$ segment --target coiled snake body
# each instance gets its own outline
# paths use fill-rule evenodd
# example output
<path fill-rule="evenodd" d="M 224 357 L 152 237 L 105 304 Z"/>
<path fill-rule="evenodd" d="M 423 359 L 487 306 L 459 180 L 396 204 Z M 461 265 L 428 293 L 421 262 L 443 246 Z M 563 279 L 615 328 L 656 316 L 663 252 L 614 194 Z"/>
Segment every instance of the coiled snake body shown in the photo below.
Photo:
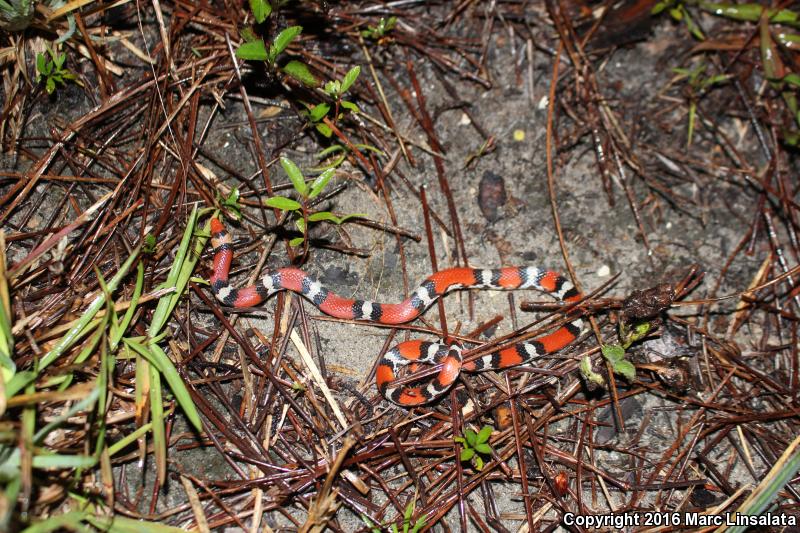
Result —
<path fill-rule="evenodd" d="M 278 291 L 288 290 L 302 295 L 324 313 L 338 318 L 362 320 L 391 325 L 405 323 L 415 319 L 439 297 L 455 289 L 483 289 L 506 290 L 533 288 L 550 294 L 566 303 L 580 301 L 581 295 L 569 281 L 556 273 L 531 266 L 493 269 L 451 268 L 437 272 L 429 277 L 406 299 L 397 305 L 345 298 L 338 296 L 299 268 L 285 268 L 268 271 L 254 285 L 237 289 L 230 285 L 228 276 L 233 254 L 231 238 L 218 218 L 212 218 L 211 223 L 212 245 L 214 249 L 213 272 L 210 281 L 215 296 L 225 305 L 235 307 L 251 307 L 259 304 Z M 556 352 L 574 341 L 581 331 L 581 321 L 576 319 L 550 334 L 503 348 L 474 361 L 462 364 L 461 346 L 415 340 L 401 343 L 387 351 L 377 367 L 376 378 L 377 387 L 388 400 L 405 407 L 428 403 L 442 394 L 457 378 L 461 369 L 469 371 L 498 370 L 520 365 L 542 356 Z M 395 384 L 400 366 L 411 365 L 412 372 L 418 364 L 440 364 L 444 367 L 431 381 L 406 385 Z"/>

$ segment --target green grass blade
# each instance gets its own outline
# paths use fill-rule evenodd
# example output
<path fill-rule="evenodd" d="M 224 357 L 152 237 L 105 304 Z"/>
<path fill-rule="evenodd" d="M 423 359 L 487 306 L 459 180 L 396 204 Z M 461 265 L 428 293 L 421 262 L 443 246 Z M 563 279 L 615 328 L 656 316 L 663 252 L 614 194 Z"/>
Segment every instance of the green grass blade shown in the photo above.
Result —
<path fill-rule="evenodd" d="M 36 455 L 33 459 L 33 467 L 40 469 L 59 469 L 88 468 L 93 467 L 97 462 L 96 457 L 81 455 L 69 455 L 54 454 L 50 455 Z"/>
<path fill-rule="evenodd" d="M 142 261 L 137 264 L 137 277 L 133 295 L 132 295 L 128 309 L 119 324 L 118 337 L 114 336 L 110 339 L 109 348 L 111 352 L 115 351 L 123 335 L 129 327 L 135 313 L 143 290 L 144 282 L 144 267 Z"/>
<path fill-rule="evenodd" d="M 166 480 L 167 447 L 164 416 L 162 391 L 160 377 L 158 369 L 154 366 L 150 366 L 150 407 L 155 459 L 159 484 L 163 485 Z"/>
<path fill-rule="evenodd" d="M 148 329 L 148 336 L 152 338 L 158 336 L 183 293 L 196 263 L 208 238 L 199 236 L 193 251 L 197 252 L 190 255 L 189 250 L 198 216 L 196 206 L 190 216 L 181 241 L 179 248 L 169 272 L 164 287 L 171 287 L 175 289 L 174 293 L 164 296 L 160 298 Z"/>
<path fill-rule="evenodd" d="M 775 501 L 779 493 L 794 477 L 800 469 L 800 436 L 798 436 L 787 448 L 769 472 L 740 507 L 737 511 L 741 514 L 755 516 L 763 514 Z M 733 533 L 740 533 L 746 530 L 747 526 L 731 526 L 727 531 Z"/>
<path fill-rule="evenodd" d="M 47 436 L 50 432 L 61 424 L 70 417 L 74 416 L 79 411 L 90 410 L 99 396 L 100 389 L 95 382 L 95 385 L 87 396 L 78 402 L 74 403 L 67 411 L 62 413 L 39 430 L 33 437 L 34 444 L 40 444 L 42 439 Z"/>
<path fill-rule="evenodd" d="M 51 351 L 46 354 L 40 361 L 38 370 L 40 371 L 46 368 L 73 346 L 85 328 L 104 304 L 106 299 L 105 295 L 102 291 L 88 307 L 78 321 L 62 338 Z M 109 293 L 115 291 L 121 282 L 127 275 L 129 270 L 139 254 L 141 246 L 133 250 L 131 254 L 108 284 Z"/>
<path fill-rule="evenodd" d="M 189 393 L 175 367 L 164 351 L 157 344 L 149 344 L 147 346 L 124 339 L 127 345 L 155 366 L 168 383 L 173 394 L 189 420 L 195 427 L 198 431 L 202 431 L 202 424 L 198 413 Z"/>
<path fill-rule="evenodd" d="M 109 456 L 112 457 L 144 435 L 152 429 L 152 423 L 149 422 L 143 425 L 110 446 L 109 445 L 108 452 Z"/>

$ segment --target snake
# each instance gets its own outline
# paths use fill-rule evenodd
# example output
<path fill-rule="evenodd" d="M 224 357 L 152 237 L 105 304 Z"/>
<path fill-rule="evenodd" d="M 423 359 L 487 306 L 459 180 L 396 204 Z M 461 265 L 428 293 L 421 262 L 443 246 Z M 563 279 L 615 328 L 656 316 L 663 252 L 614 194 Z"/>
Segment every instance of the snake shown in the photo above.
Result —
<path fill-rule="evenodd" d="M 215 297 L 225 306 L 239 308 L 256 307 L 278 291 L 291 291 L 304 297 L 323 313 L 340 319 L 361 320 L 384 325 L 400 325 L 416 319 L 441 296 L 458 289 L 482 289 L 501 290 L 534 289 L 550 294 L 563 303 L 570 304 L 582 300 L 582 295 L 569 280 L 555 272 L 534 266 L 481 269 L 462 267 L 449 268 L 433 273 L 401 303 L 384 303 L 340 297 L 302 269 L 291 267 L 268 270 L 251 286 L 235 288 L 229 283 L 229 272 L 233 257 L 232 238 L 219 218 L 213 217 L 210 223 L 213 258 L 210 286 Z M 441 396 L 458 379 L 461 370 L 472 372 L 507 369 L 559 351 L 573 342 L 581 333 L 582 321 L 576 318 L 547 335 L 503 347 L 472 361 L 463 362 L 461 344 L 418 340 L 405 341 L 386 351 L 376 369 L 376 386 L 385 398 L 396 404 L 407 408 L 429 403 Z M 397 382 L 402 366 L 414 373 L 421 364 L 442 365 L 441 369 L 433 378 L 401 385 Z"/>

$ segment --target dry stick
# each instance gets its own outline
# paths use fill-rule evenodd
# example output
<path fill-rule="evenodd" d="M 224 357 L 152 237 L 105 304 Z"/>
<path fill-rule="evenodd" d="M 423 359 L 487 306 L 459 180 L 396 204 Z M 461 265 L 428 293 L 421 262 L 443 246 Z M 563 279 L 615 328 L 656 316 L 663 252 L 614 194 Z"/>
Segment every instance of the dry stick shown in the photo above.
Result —
<path fill-rule="evenodd" d="M 84 44 L 87 48 L 98 74 L 97 78 L 102 100 L 107 100 L 109 95 L 109 90 L 113 91 L 114 87 L 113 82 L 109 76 L 104 62 L 100 60 L 90 37 L 87 31 L 81 13 L 75 12 L 73 16 L 77 26 L 83 38 Z"/>

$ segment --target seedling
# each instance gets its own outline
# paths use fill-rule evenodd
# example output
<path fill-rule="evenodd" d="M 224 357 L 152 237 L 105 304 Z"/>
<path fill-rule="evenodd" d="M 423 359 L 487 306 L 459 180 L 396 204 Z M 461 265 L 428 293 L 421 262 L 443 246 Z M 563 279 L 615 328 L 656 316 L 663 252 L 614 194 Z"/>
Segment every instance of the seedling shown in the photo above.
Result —
<path fill-rule="evenodd" d="M 236 49 L 236 56 L 241 59 L 248 60 L 265 61 L 271 69 L 278 69 L 277 60 L 287 48 L 302 32 L 302 26 L 293 26 L 284 29 L 277 35 L 268 50 L 262 38 L 257 37 L 249 28 L 240 32 L 245 42 Z M 296 60 L 290 60 L 281 67 L 282 71 L 293 78 L 311 86 L 315 86 L 319 83 L 305 64 Z"/>
<path fill-rule="evenodd" d="M 370 25 L 367 29 L 362 31 L 362 36 L 369 39 L 380 41 L 386 36 L 386 34 L 394 28 L 397 22 L 397 17 L 392 16 L 387 19 L 382 17 L 377 26 Z"/>
<path fill-rule="evenodd" d="M 723 74 L 713 75 L 707 77 L 703 75 L 706 69 L 706 64 L 701 62 L 692 69 L 678 68 L 673 68 L 673 71 L 679 75 L 677 79 L 687 79 L 689 86 L 689 109 L 687 142 L 687 146 L 691 145 L 695 128 L 697 106 L 699 101 L 714 87 L 728 81 L 731 75 Z"/>
<path fill-rule="evenodd" d="M 355 113 L 359 112 L 357 105 L 352 102 L 342 99 L 343 96 L 356 80 L 360 73 L 360 66 L 351 68 L 341 81 L 337 80 L 330 81 L 325 84 L 323 90 L 334 102 L 334 111 L 332 115 L 334 121 L 340 120 L 344 117 L 344 113 L 339 111 L 342 108 Z M 323 102 L 315 105 L 305 104 L 308 109 L 307 114 L 308 119 L 321 134 L 329 138 L 332 136 L 333 131 L 324 121 L 331 110 L 331 105 L 327 103 Z"/>
<path fill-rule="evenodd" d="M 288 213 L 293 213 L 295 217 L 295 225 L 302 235 L 289 241 L 289 245 L 295 247 L 304 245 L 303 255 L 308 252 L 307 228 L 309 223 L 319 222 L 323 221 L 339 225 L 352 218 L 366 216 L 362 214 L 351 214 L 340 218 L 328 211 L 310 212 L 310 201 L 319 196 L 335 173 L 335 169 L 331 168 L 326 170 L 316 177 L 311 184 L 307 183 L 299 168 L 288 157 L 281 157 L 281 165 L 292 183 L 293 187 L 300 197 L 300 202 L 284 196 L 276 196 L 269 198 L 264 202 L 266 206 L 275 208 Z"/>
<path fill-rule="evenodd" d="M 64 66 L 67 54 L 59 52 L 58 53 L 48 46 L 45 53 L 38 53 L 36 62 L 37 74 L 37 82 L 44 78 L 45 80 L 45 88 L 48 94 L 52 94 L 55 91 L 57 83 L 65 85 L 67 81 L 77 82 L 77 76 Z"/>
<path fill-rule="evenodd" d="M 490 456 L 492 452 L 492 449 L 488 442 L 494 428 L 490 426 L 486 425 L 477 433 L 471 429 L 466 429 L 463 437 L 454 437 L 455 441 L 461 443 L 462 447 L 460 455 L 460 461 L 463 462 L 471 461 L 472 465 L 479 471 L 484 467 L 484 461 L 481 455 Z"/>
<path fill-rule="evenodd" d="M 427 515 L 423 514 L 412 525 L 411 521 L 415 508 L 415 499 L 412 499 L 407 505 L 404 511 L 404 515 L 402 525 L 402 533 L 418 533 L 425 525 L 427 519 Z M 365 515 L 361 513 L 361 519 L 371 531 L 373 533 L 381 533 L 382 529 Z M 401 532 L 397 524 L 392 524 L 389 528 L 384 524 L 382 527 L 386 530 L 396 533 Z"/>

